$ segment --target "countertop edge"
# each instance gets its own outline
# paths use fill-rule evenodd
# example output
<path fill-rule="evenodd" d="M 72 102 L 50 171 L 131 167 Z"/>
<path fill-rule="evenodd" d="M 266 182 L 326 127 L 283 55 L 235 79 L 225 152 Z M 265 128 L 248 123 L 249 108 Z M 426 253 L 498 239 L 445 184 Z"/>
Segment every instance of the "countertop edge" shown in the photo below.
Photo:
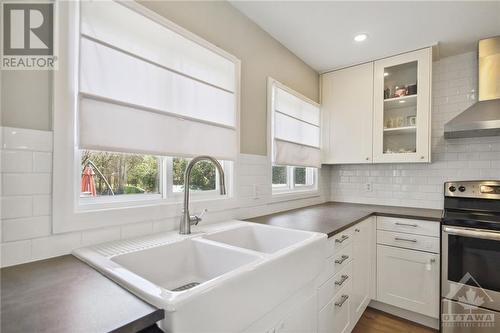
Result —
<path fill-rule="evenodd" d="M 156 309 L 155 311 L 142 317 L 128 323 L 122 326 L 117 328 L 110 331 L 110 333 L 135 333 L 142 330 L 147 328 L 153 325 L 157 322 L 164 319 L 165 315 L 163 309 Z"/>

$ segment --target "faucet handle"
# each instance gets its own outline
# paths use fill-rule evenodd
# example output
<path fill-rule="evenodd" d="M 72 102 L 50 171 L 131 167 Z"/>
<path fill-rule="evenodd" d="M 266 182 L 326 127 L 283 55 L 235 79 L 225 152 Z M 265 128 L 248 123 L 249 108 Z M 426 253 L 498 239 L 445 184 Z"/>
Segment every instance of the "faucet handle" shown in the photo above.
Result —
<path fill-rule="evenodd" d="M 203 216 L 208 212 L 208 209 L 206 208 L 204 208 L 199 216 L 197 216 L 201 222 Z"/>
<path fill-rule="evenodd" d="M 208 212 L 208 209 L 204 208 L 206 209 L 203 209 L 200 215 L 195 215 L 191 217 L 191 224 L 197 225 L 198 223 L 202 221 L 202 217 Z"/>

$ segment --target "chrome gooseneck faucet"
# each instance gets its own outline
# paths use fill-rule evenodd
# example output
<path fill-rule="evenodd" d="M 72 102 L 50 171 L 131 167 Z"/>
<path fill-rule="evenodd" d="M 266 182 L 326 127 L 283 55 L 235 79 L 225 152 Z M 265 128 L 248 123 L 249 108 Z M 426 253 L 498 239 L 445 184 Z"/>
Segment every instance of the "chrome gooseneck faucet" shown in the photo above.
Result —
<path fill-rule="evenodd" d="M 191 225 L 196 225 L 202 220 L 200 216 L 195 215 L 191 216 L 189 212 L 189 203 L 190 181 L 192 170 L 195 164 L 201 161 L 208 161 L 212 162 L 215 166 L 219 174 L 219 179 L 220 195 L 226 195 L 225 178 L 224 171 L 220 163 L 215 159 L 209 156 L 197 156 L 190 161 L 187 166 L 185 171 L 184 178 L 184 199 L 183 210 L 182 215 L 180 221 L 180 234 L 191 234 Z"/>

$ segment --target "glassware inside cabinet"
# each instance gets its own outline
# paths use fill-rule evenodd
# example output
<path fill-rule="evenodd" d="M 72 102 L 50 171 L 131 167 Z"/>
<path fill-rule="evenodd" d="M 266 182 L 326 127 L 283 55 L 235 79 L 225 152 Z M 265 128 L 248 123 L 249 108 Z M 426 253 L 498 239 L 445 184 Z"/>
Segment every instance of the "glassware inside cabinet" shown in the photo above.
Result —
<path fill-rule="evenodd" d="M 417 63 L 416 61 L 384 68 L 384 115 L 383 154 L 416 153 L 417 106 Z"/>

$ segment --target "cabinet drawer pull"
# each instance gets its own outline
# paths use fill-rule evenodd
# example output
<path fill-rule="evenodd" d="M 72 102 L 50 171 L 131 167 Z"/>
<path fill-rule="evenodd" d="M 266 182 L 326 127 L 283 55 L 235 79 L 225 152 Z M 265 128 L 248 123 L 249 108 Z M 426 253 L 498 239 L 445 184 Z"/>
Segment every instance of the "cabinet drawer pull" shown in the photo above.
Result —
<path fill-rule="evenodd" d="M 340 307 L 342 307 L 345 302 L 346 302 L 349 297 L 348 295 L 342 295 L 340 300 L 336 302 L 335 301 L 335 306 Z"/>
<path fill-rule="evenodd" d="M 335 285 L 340 286 L 350 277 L 347 275 L 342 275 L 340 280 L 336 281 L 335 280 Z"/>
<path fill-rule="evenodd" d="M 405 238 L 395 237 L 394 240 L 399 241 L 405 241 L 410 242 L 417 243 L 417 240 L 415 239 L 409 239 Z"/>
<path fill-rule="evenodd" d="M 418 227 L 418 225 L 416 224 L 403 223 L 399 222 L 395 222 L 395 225 L 402 226 Z"/>
<path fill-rule="evenodd" d="M 350 257 L 347 255 L 342 255 L 340 259 L 336 259 L 335 262 L 337 264 L 341 264 Z"/>
<path fill-rule="evenodd" d="M 350 237 L 346 235 L 342 235 L 341 238 L 336 238 L 335 241 L 337 243 L 341 243 L 348 239 Z"/>

